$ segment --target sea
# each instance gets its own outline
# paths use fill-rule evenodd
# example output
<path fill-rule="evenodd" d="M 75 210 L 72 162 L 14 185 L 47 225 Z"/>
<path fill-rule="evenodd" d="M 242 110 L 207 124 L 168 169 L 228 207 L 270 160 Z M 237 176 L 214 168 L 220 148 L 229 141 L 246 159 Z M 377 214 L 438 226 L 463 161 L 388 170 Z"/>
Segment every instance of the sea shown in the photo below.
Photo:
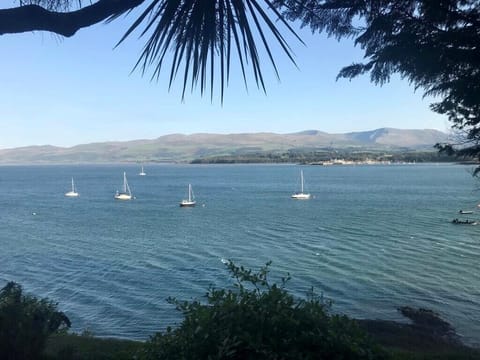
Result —
<path fill-rule="evenodd" d="M 396 309 L 402 305 L 432 309 L 452 325 L 465 343 L 480 347 L 480 226 L 451 224 L 452 219 L 480 219 L 480 182 L 472 177 L 472 166 L 448 164 L 361 165 L 353 166 L 247 165 L 148 164 L 144 165 L 146 176 L 139 176 L 140 164 L 13 166 L 0 166 L 0 287 L 11 281 L 19 282 L 26 292 L 51 299 L 72 321 L 72 331 L 88 331 L 97 336 L 146 340 L 157 332 L 179 324 L 183 317 L 166 299 L 172 296 L 180 300 L 204 300 L 209 287 L 229 287 L 233 282 L 224 263 L 229 259 L 238 265 L 257 270 L 271 260 L 270 276 L 273 283 L 290 273 L 287 290 L 302 299 L 312 290 L 332 302 L 331 311 L 362 319 L 405 320 Z M 114 201 L 114 192 L 122 187 L 124 170 L 135 198 L 131 201 Z M 313 194 L 309 201 L 292 200 L 291 194 L 300 189 L 300 170 L 305 176 L 305 191 Z M 186 196 L 191 183 L 198 206 L 182 209 L 178 204 Z M 81 196 L 67 199 L 63 194 L 70 190 L 72 176 Z M 475 211 L 472 215 L 459 215 L 459 209 Z"/>

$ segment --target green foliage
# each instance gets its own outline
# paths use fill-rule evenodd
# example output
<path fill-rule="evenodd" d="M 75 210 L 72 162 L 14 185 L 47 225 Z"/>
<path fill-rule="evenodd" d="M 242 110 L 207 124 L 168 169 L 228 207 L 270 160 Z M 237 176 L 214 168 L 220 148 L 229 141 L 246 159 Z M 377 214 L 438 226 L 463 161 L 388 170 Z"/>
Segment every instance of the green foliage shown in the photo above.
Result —
<path fill-rule="evenodd" d="M 358 326 L 356 322 L 345 316 L 329 314 L 330 304 L 312 293 L 305 300 L 297 299 L 288 293 L 285 286 L 290 277 L 282 279 L 281 285 L 271 284 L 267 279 L 269 262 L 257 272 L 236 266 L 231 261 L 227 266 L 235 282 L 235 286 L 229 289 L 218 289 L 210 288 L 206 295 L 206 305 L 198 301 L 182 302 L 175 299 L 169 299 L 185 317 L 178 329 L 168 328 L 165 333 L 157 333 L 146 344 L 145 351 L 140 355 L 141 359 L 324 359 L 380 359 L 384 357 L 383 353 Z"/>
<path fill-rule="evenodd" d="M 70 327 L 70 322 L 66 315 L 62 312 L 57 311 L 57 305 L 47 299 L 38 299 L 33 296 L 23 294 L 21 286 L 13 282 L 9 282 L 4 288 L 0 290 L 0 359 L 13 359 L 17 360 L 26 359 L 34 359 L 39 358 L 45 346 L 46 341 L 49 336 L 59 330 Z"/>

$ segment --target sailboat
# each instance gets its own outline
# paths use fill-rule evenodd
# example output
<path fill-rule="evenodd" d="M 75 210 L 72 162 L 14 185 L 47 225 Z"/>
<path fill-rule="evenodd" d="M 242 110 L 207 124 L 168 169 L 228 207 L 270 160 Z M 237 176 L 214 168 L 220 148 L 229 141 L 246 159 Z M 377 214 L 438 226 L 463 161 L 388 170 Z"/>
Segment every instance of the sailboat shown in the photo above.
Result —
<path fill-rule="evenodd" d="M 191 184 L 189 184 L 188 189 L 188 199 L 184 199 L 179 203 L 180 207 L 192 207 L 196 205 L 196 200 L 195 202 Z"/>
<path fill-rule="evenodd" d="M 141 168 L 141 172 L 137 175 L 142 176 L 146 176 L 146 173 L 144 172 L 144 168 L 142 164 Z"/>
<path fill-rule="evenodd" d="M 303 171 L 302 169 L 300 174 L 301 176 L 301 192 L 298 192 L 291 195 L 292 200 L 293 199 L 304 200 L 310 199 L 311 195 L 308 193 L 304 193 L 304 182 Z"/>
<path fill-rule="evenodd" d="M 120 193 L 117 189 L 116 195 L 115 193 L 114 197 L 117 200 L 130 200 L 132 199 L 132 195 L 127 181 L 126 174 L 124 171 L 124 178 L 122 191 Z"/>
<path fill-rule="evenodd" d="M 73 177 L 72 176 L 71 183 L 71 191 L 70 191 L 66 193 L 65 194 L 66 197 L 78 197 L 79 195 L 79 194 L 76 190 Z"/>

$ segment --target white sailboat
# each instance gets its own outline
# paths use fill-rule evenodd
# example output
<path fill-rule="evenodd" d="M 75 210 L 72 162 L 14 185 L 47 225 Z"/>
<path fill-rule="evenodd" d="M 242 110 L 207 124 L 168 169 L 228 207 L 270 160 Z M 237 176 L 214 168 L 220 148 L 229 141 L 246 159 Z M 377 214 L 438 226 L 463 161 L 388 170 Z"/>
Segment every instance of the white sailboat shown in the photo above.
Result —
<path fill-rule="evenodd" d="M 293 194 L 291 196 L 292 199 L 303 200 L 305 200 L 310 199 L 311 195 L 308 193 L 304 193 L 304 183 L 303 170 L 301 170 L 301 191 Z"/>
<path fill-rule="evenodd" d="M 196 201 L 194 200 L 194 196 L 191 184 L 189 184 L 188 189 L 188 199 L 184 199 L 179 203 L 180 207 L 192 207 L 196 205 Z"/>
<path fill-rule="evenodd" d="M 143 165 L 141 167 L 141 172 L 137 175 L 142 176 L 146 176 L 146 173 L 145 173 Z"/>
<path fill-rule="evenodd" d="M 124 171 L 124 178 L 122 191 L 119 192 L 118 189 L 114 197 L 117 200 L 130 200 L 132 199 L 132 195 L 127 181 L 126 173 Z"/>
<path fill-rule="evenodd" d="M 71 191 L 70 191 L 66 193 L 65 194 L 66 197 L 78 197 L 79 195 L 79 194 L 76 190 L 73 177 L 72 176 L 71 183 Z"/>

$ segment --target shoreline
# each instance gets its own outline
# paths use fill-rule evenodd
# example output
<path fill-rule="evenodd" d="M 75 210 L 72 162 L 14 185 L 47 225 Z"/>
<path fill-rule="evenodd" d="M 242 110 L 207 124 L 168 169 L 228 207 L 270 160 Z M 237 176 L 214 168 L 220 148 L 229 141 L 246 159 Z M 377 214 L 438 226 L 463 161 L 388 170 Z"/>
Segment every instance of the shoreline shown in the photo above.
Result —
<path fill-rule="evenodd" d="M 402 323 L 397 321 L 364 319 L 356 320 L 359 326 L 363 330 L 389 354 L 391 359 L 475 359 L 480 358 L 480 347 L 469 346 L 463 343 L 451 325 L 439 317 L 435 312 L 425 309 L 416 309 L 408 307 L 402 307 L 398 309 L 406 318 L 410 319 L 411 323 Z M 68 358 L 123 359 L 129 359 L 134 358 L 135 354 L 142 350 L 146 341 L 109 337 L 97 337 L 85 331 L 83 334 L 71 333 L 53 335 L 48 339 L 46 349 L 44 354 L 47 359 L 64 359 L 68 354 Z"/>

